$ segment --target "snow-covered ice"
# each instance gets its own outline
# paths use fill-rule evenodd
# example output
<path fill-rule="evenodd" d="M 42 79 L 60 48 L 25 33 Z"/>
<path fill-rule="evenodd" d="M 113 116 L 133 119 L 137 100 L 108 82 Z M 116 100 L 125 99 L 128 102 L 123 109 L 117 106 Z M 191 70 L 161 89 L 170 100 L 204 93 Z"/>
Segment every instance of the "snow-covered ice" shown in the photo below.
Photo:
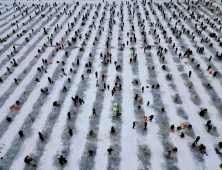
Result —
<path fill-rule="evenodd" d="M 37 169 L 41 170 L 74 169 L 88 170 L 95 169 L 145 170 L 149 169 L 158 170 L 188 170 L 214 170 L 219 169 L 222 162 L 222 152 L 217 153 L 215 148 L 220 149 L 222 121 L 222 73 L 221 12 L 221 2 L 213 0 L 208 3 L 202 0 L 198 2 L 157 0 L 153 2 L 147 1 L 121 1 L 85 0 L 81 1 L 71 0 L 62 0 L 55 3 L 53 0 L 36 1 L 26 0 L 0 0 L 0 57 L 0 115 L 0 170 L 8 170 Z M 27 155 L 34 160 L 36 167 L 33 166 L 33 161 L 25 164 L 24 160 Z M 58 158 L 62 155 L 68 161 L 62 165 Z M 207 109 L 203 117 L 199 114 L 202 109 Z M 39 131 L 43 135 L 44 141 L 40 140 Z M 193 146 L 198 135 L 201 139 Z M 115 129 L 116 133 L 111 133 L 111 126 Z M 106 149 L 114 149 L 110 155 Z M 20 130 L 25 135 L 21 138 L 19 134 Z M 172 151 L 173 147 L 177 147 L 177 152 Z M 152 114 L 154 118 L 150 122 L 149 118 Z M 59 106 L 52 105 L 56 100 Z M 172 75 L 171 79 L 167 78 L 167 74 Z M 200 149 L 201 143 L 206 148 Z M 209 36 L 213 32 L 217 36 Z M 89 151 L 93 151 L 93 155 L 89 155 Z M 210 126 L 205 125 L 211 120 Z M 217 76 L 212 76 L 217 70 Z M 92 129 L 93 135 L 88 134 Z M 199 50 L 204 46 L 204 51 Z M 180 136 L 183 131 L 185 136 Z M 172 124 L 175 128 L 172 132 Z M 212 88 L 207 87 L 209 83 Z"/>

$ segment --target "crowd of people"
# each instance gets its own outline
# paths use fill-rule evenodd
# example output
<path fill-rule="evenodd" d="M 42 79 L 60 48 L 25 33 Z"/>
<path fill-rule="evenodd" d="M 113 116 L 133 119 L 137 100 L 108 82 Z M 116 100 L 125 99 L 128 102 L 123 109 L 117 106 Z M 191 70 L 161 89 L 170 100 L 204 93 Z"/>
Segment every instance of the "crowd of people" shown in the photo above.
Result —
<path fill-rule="evenodd" d="M 155 28 L 149 31 L 147 35 L 154 35 L 156 40 L 155 44 L 157 48 L 157 54 L 162 62 L 166 59 L 164 54 L 168 53 L 169 49 L 161 46 L 162 41 L 159 35 L 156 35 L 157 29 L 160 29 L 165 38 L 165 42 L 172 44 L 172 48 L 180 59 L 187 57 L 192 63 L 196 60 L 192 57 L 193 51 L 189 48 L 187 48 L 183 55 L 181 51 L 178 55 L 178 48 L 173 41 L 171 37 L 167 37 L 167 32 L 164 27 L 160 24 L 159 19 L 154 23 L 150 23 L 150 27 Z M 184 33 L 194 41 L 198 53 L 203 54 L 206 49 L 198 44 L 209 43 L 209 48 L 213 47 L 213 44 L 209 38 L 215 38 L 216 42 L 220 42 L 220 37 L 215 33 L 210 33 L 208 37 L 204 37 L 196 41 L 194 34 L 183 26 L 180 31 L 177 27 L 177 23 L 181 23 L 179 19 L 173 27 L 169 21 L 168 26 L 171 26 L 171 30 L 179 39 Z M 95 70 L 96 87 L 103 91 L 111 89 L 111 94 L 112 96 L 116 95 L 116 91 L 122 91 L 122 86 L 119 75 L 115 79 L 115 85 L 111 88 L 104 80 L 108 77 L 102 73 L 99 77 L 99 73 Z M 52 50 L 52 56 L 54 57 L 60 51 L 64 50 L 66 57 L 69 57 L 69 51 L 65 50 L 63 41 L 55 43 L 54 34 L 49 35 L 45 27 L 44 26 L 43 31 L 48 40 L 37 52 L 40 53 L 44 53 L 46 48 L 50 46 L 56 46 L 55 50 Z M 114 18 L 115 15 L 121 19 L 120 29 L 123 30 L 124 26 L 123 18 L 124 16 L 122 7 L 116 14 L 115 5 L 108 10 L 113 15 L 110 15 L 109 27 L 113 27 L 116 22 Z M 134 32 L 126 32 L 128 40 L 122 44 L 119 50 L 124 50 L 126 46 L 129 46 L 129 43 L 139 41 L 134 31 L 136 31 L 133 24 L 130 29 Z M 102 59 L 102 65 L 105 66 L 112 64 L 112 53 L 107 51 L 100 53 L 100 59 Z M 185 139 L 185 130 L 192 130 L 192 124 L 181 124 L 177 126 L 176 131 L 180 132 L 180 137 Z M 139 8 L 139 3 L 135 0 L 131 0 L 132 4 L 127 0 L 125 4 L 129 6 L 128 14 L 134 18 L 135 8 Z M 12 67 L 16 67 L 20 64 L 15 60 L 14 55 L 19 51 L 13 44 L 13 50 L 7 57 L 9 58 Z M 75 44 L 78 39 L 81 40 L 83 36 L 78 29 L 71 39 L 66 41 L 68 46 Z M 181 11 L 178 16 L 185 21 L 187 18 L 190 23 L 192 19 L 200 20 L 202 16 L 193 12 L 190 17 L 185 16 Z M 148 4 L 151 10 L 150 12 L 145 11 L 146 20 L 149 15 L 156 15 L 156 13 L 152 7 L 153 3 L 152 1 L 142 0 L 141 5 Z M 42 66 L 37 67 L 37 71 L 43 73 L 47 73 L 46 67 L 50 64 L 48 60 L 42 58 Z M 85 104 L 83 99 L 76 95 L 75 97 L 71 97 L 74 107 Z M 28 6 L 26 9 L 18 3 L 14 1 L 13 5 L 16 9 L 21 11 L 22 15 L 28 15 Z M 191 10 L 189 5 L 191 4 L 194 8 L 200 8 L 200 3 L 202 0 L 196 2 L 184 0 L 188 7 L 186 10 Z M 145 132 L 147 129 L 148 119 L 151 123 L 155 115 L 151 115 L 149 116 L 144 116 L 144 124 L 142 128 Z M 37 9 L 41 9 L 49 7 L 50 11 L 54 8 L 58 10 L 56 1 L 51 8 L 46 2 L 45 5 L 40 5 L 33 4 Z M 27 155 L 24 160 L 25 163 L 36 167 L 36 160 Z M 80 4 L 77 1 L 73 10 L 67 10 L 69 5 L 65 3 L 64 12 L 71 16 L 76 8 Z M 129 60 L 129 64 L 137 63 L 137 55 L 133 46 L 129 49 L 133 50 L 133 55 Z M 75 17 L 73 22 L 68 24 L 68 30 L 64 32 L 66 35 L 71 32 L 77 21 Z M 209 133 L 217 128 L 212 125 L 211 120 L 208 120 L 206 124 L 206 128 Z M 201 142 L 198 147 L 200 153 L 207 155 L 206 146 Z M 166 158 L 170 158 L 172 153 L 178 152 L 178 147 L 172 147 L 172 150 L 167 150 Z M 87 74 L 92 74 L 92 63 L 88 61 L 84 64 L 87 69 Z M 201 29 L 196 31 L 199 36 L 203 31 L 207 30 L 207 26 L 201 21 Z M 66 158 L 61 154 L 58 160 L 61 166 L 67 163 Z M 210 24 L 210 19 L 206 18 L 206 23 L 211 27 L 219 31 L 220 31 L 222 27 L 216 28 L 216 24 Z M 40 88 L 40 92 L 46 95 L 50 94 L 50 91 L 48 87 Z M 222 154 L 222 142 L 219 142 L 218 147 L 215 149 L 217 154 Z M 163 5 L 158 5 L 158 10 L 160 10 L 165 20 L 166 16 Z M 122 69 L 121 64 L 116 61 L 114 61 L 115 68 L 117 71 Z M 202 118 L 206 115 L 208 110 L 205 108 L 198 113 Z M 81 26 L 85 25 L 84 21 L 86 20 L 90 13 L 87 11 L 86 15 L 83 15 Z M 0 42 L 6 42 L 11 38 L 10 34 L 5 37 L 0 38 Z M 83 41 L 79 50 L 80 52 L 85 51 L 85 47 L 87 42 Z M 201 137 L 197 136 L 195 140 L 192 144 L 192 147 L 195 148 Z M 43 133 L 38 132 L 39 138 L 42 142 L 45 142 L 45 137 Z M 115 151 L 115 148 L 110 147 L 106 150 L 110 156 Z M 55 33 L 64 27 L 62 25 L 57 24 L 54 29 Z M 146 35 L 147 33 L 144 31 L 140 33 L 144 36 L 144 44 L 149 41 Z M 164 6 L 169 9 L 174 4 L 172 2 L 165 2 Z M 96 133 L 91 128 L 88 135 L 91 137 L 96 137 Z M 152 84 L 150 89 L 160 89 L 160 84 Z M 112 126 L 110 130 L 110 135 L 114 135 L 117 133 L 116 129 Z M 135 102 L 142 103 L 137 99 L 143 98 L 136 93 L 134 97 Z M 188 89 L 192 89 L 196 81 L 189 81 Z M 59 101 L 55 101 L 51 104 L 55 107 L 60 107 L 61 103 Z M 18 133 L 21 139 L 25 138 L 24 132 L 21 129 Z M 109 49 L 111 40 L 108 36 L 105 46 Z M 118 119 L 122 113 L 117 109 L 114 117 Z M 71 137 L 73 133 L 72 127 L 68 125 L 68 133 Z M 220 74 L 218 70 L 211 74 L 215 79 Z M 30 32 L 28 37 L 24 38 L 26 42 L 31 41 L 32 34 Z M 151 45 L 147 45 L 144 49 L 144 53 L 152 49 Z M 90 149 L 88 152 L 90 156 L 96 155 L 96 151 Z M 81 62 L 77 56 L 78 59 L 71 64 L 79 66 Z M 63 67 L 61 69 L 61 76 L 68 76 Z M 91 30 L 85 34 L 86 40 L 90 39 Z M 221 60 L 222 54 L 217 51 L 215 57 Z M 103 1 L 104 9 L 108 9 L 109 7 L 108 2 Z M 172 74 L 167 73 L 165 77 L 169 80 L 173 78 Z M 137 121 L 134 121 L 132 128 L 135 129 L 140 128 L 137 125 Z M 92 116 L 97 116 L 97 111 L 94 107 L 92 110 Z M 164 64 L 161 66 L 164 71 L 169 70 L 168 66 Z M 169 128 L 173 134 L 175 127 L 173 123 Z M 174 101 L 180 101 L 180 96 L 176 94 Z M 72 114 L 68 111 L 67 118 L 71 121 Z M 207 83 L 206 88 L 210 89 L 214 88 L 211 84 Z M 178 17 L 174 11 L 170 20 Z M 192 71 L 189 71 L 187 76 L 190 80 L 192 76 Z M 53 85 L 54 81 L 48 76 L 48 82 Z M 138 86 L 139 82 L 136 78 L 132 83 Z M 104 27 L 99 27 L 100 31 L 99 30 L 100 37 L 103 30 L 104 32 Z M 82 73 L 81 77 L 82 81 L 85 81 L 86 76 Z M 208 65 L 205 71 L 210 71 L 212 65 Z M 8 75 L 12 73 L 10 68 L 6 67 Z M 63 85 L 63 93 L 67 92 L 67 87 Z M 206 6 L 211 7 L 212 3 L 206 1 Z M 14 78 L 15 85 L 19 85 L 18 79 Z M 156 66 L 150 66 L 148 70 L 154 70 Z M 219 16 L 213 21 L 220 23 Z M 40 83 L 40 78 L 36 76 L 35 81 Z M 70 68 L 70 72 L 76 73 L 78 71 Z M 145 88 L 142 85 L 141 89 L 141 93 L 144 93 Z M 11 117 L 7 117 L 6 121 L 11 122 L 12 118 Z M 143 27 L 142 22 L 138 21 L 138 26 Z M 34 122 L 34 118 L 29 114 L 31 122 Z M 89 26 L 96 29 L 94 22 Z M 67 83 L 71 83 L 71 79 L 67 77 Z M 22 103 L 16 100 L 16 105 L 18 106 Z M 17 28 L 19 28 L 17 21 L 11 25 L 17 25 Z M 19 37 L 23 37 L 22 32 L 16 36 Z M 104 17 L 102 17 L 99 23 L 104 22 Z M 200 69 L 200 64 L 197 64 L 195 68 Z M 138 110 L 142 109 L 141 104 L 138 105 Z M 4 79 L 0 77 L 0 82 L 3 83 Z M 23 34 L 27 34 L 27 31 L 23 29 Z M 150 105 L 150 101 L 146 101 L 148 107 Z M 13 34 L 16 34 L 16 29 L 13 29 Z M 65 61 L 62 61 L 62 66 L 65 66 Z M 95 37 L 95 41 L 99 41 L 98 37 Z M 208 61 L 210 62 L 212 58 L 210 55 Z M 101 84 L 97 79 L 101 77 Z M 165 112 L 164 108 L 161 108 L 161 112 Z M 98 17 L 98 12 L 95 12 L 96 17 Z M 100 2 L 97 6 L 103 6 Z M 216 10 L 221 9 L 217 5 Z M 197 23 L 193 26 L 197 29 Z M 30 14 L 30 21 L 32 20 L 32 16 Z M 181 4 L 178 0 L 176 4 Z M 119 42 L 122 37 L 118 37 Z M 57 16 L 59 18 L 60 14 L 59 12 Z M 209 9 L 214 12 L 213 8 Z M 39 11 L 34 14 L 38 15 Z M 175 10 L 178 7 L 174 6 Z M 143 23 L 146 21 L 143 18 Z M 91 52 L 88 56 L 91 57 Z M 144 152 L 147 152 L 146 147 Z M 44 18 L 43 14 L 41 17 Z M 22 24 L 24 27 L 25 23 Z"/>

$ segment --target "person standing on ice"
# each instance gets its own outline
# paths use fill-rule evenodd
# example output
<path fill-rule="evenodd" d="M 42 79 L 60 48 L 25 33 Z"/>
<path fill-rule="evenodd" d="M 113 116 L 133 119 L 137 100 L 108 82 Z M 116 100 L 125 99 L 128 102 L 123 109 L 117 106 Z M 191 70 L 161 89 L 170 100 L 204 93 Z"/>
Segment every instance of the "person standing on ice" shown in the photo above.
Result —
<path fill-rule="evenodd" d="M 97 79 L 98 74 L 97 71 L 95 73 Z"/>
<path fill-rule="evenodd" d="M 48 79 L 49 83 L 53 83 L 53 82 L 49 76 Z"/>
<path fill-rule="evenodd" d="M 189 71 L 189 79 L 191 77 L 192 71 Z"/>
<path fill-rule="evenodd" d="M 144 86 L 142 86 L 142 93 L 144 93 Z"/>
<path fill-rule="evenodd" d="M 133 130 L 135 126 L 135 120 L 133 123 Z"/>
<path fill-rule="evenodd" d="M 213 75 L 214 79 L 215 78 L 218 72 L 216 70 Z"/>
<path fill-rule="evenodd" d="M 175 124 L 171 125 L 171 130 L 174 134 L 174 127 L 175 129 L 174 125 Z"/>
<path fill-rule="evenodd" d="M 147 122 L 145 122 L 144 125 L 144 130 L 147 130 Z"/>
<path fill-rule="evenodd" d="M 11 73 L 10 68 L 6 67 L 8 72 L 9 72 L 10 75 L 12 72 Z"/>
<path fill-rule="evenodd" d="M 138 94 L 136 94 L 135 96 L 135 100 L 136 102 L 138 98 Z"/>
<path fill-rule="evenodd" d="M 77 102 L 75 98 L 71 97 L 75 105 L 76 106 L 77 106 Z"/>
<path fill-rule="evenodd" d="M 60 165 L 62 166 L 64 164 L 61 158 L 58 158 L 59 160 Z"/>
<path fill-rule="evenodd" d="M 209 65 L 206 71 L 210 71 L 209 70 L 211 67 L 211 65 Z"/>
<path fill-rule="evenodd" d="M 14 66 L 18 66 L 18 65 L 13 57 Z"/>
<path fill-rule="evenodd" d="M 207 127 L 211 125 L 211 120 L 208 120 L 206 125 Z"/>
<path fill-rule="evenodd" d="M 40 141 L 44 141 L 44 138 L 41 132 L 39 132 L 39 138 L 42 140 Z"/>
<path fill-rule="evenodd" d="M 77 59 L 77 64 L 79 67 L 79 59 Z"/>
<path fill-rule="evenodd" d="M 71 137 L 73 134 L 73 132 L 69 125 L 68 124 L 69 131 L 68 132 Z"/>
<path fill-rule="evenodd" d="M 67 115 L 70 121 L 71 118 L 71 115 L 69 111 Z"/>
<path fill-rule="evenodd" d="M 96 112 L 94 108 L 93 109 L 93 115 L 96 115 Z"/>
<path fill-rule="evenodd" d="M 200 139 L 200 136 L 197 136 L 195 141 L 193 142 L 197 144 L 197 143 Z"/>
<path fill-rule="evenodd" d="M 1 77 L 0 78 L 0 82 L 3 83 L 3 81 Z"/>
<path fill-rule="evenodd" d="M 189 86 L 190 90 L 191 89 L 193 85 L 192 81 Z"/>
<path fill-rule="evenodd" d="M 18 84 L 17 80 L 18 79 L 14 78 L 15 83 Z"/>
<path fill-rule="evenodd" d="M 114 91 L 112 90 L 111 94 L 112 92 L 112 97 L 114 95 Z"/>
<path fill-rule="evenodd" d="M 80 105 L 82 105 L 82 101 L 80 97 L 79 100 Z"/>
<path fill-rule="evenodd" d="M 20 138 L 23 138 L 24 136 L 23 131 L 20 130 L 19 132 Z"/>
<path fill-rule="evenodd" d="M 212 125 L 209 125 L 208 128 L 207 132 L 210 132 L 212 128 Z"/>

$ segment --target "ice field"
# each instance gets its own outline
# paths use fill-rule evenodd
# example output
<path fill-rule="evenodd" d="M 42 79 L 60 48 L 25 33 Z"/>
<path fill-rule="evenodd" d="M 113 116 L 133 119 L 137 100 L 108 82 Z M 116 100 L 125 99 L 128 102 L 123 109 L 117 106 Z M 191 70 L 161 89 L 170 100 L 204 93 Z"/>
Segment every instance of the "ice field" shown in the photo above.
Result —
<path fill-rule="evenodd" d="M 73 169 L 88 170 L 150 170 L 213 170 L 222 169 L 222 101 L 222 43 L 220 39 L 222 35 L 221 28 L 222 11 L 220 1 L 179 1 L 111 1 L 87 0 L 80 1 L 66 0 L 58 1 L 51 0 L 43 1 L 20 1 L 0 0 L 0 140 L 0 170 L 69 170 Z M 66 159 L 61 159 L 61 155 Z"/>

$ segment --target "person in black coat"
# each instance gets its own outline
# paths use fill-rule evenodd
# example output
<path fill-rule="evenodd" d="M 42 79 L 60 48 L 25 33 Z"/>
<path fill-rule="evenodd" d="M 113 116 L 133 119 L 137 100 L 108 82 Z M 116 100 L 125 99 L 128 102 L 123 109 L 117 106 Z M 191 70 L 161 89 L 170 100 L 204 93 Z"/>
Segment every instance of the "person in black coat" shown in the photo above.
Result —
<path fill-rule="evenodd" d="M 191 77 L 192 71 L 189 71 L 189 79 Z"/>
<path fill-rule="evenodd" d="M 175 124 L 171 125 L 171 131 L 174 132 L 174 127 L 175 129 L 174 125 Z"/>
<path fill-rule="evenodd" d="M 110 148 L 106 150 L 110 153 L 108 154 L 111 155 L 111 154 L 113 150 L 114 149 Z"/>
<path fill-rule="evenodd" d="M 145 131 L 147 128 L 147 122 L 145 122 L 144 125 L 145 126 L 144 129 Z"/>
<path fill-rule="evenodd" d="M 206 125 L 207 127 L 211 125 L 211 120 L 208 120 Z"/>
<path fill-rule="evenodd" d="M 211 67 L 211 65 L 209 65 L 206 71 L 210 71 L 209 70 Z"/>
<path fill-rule="evenodd" d="M 213 77 L 217 77 L 216 76 L 218 72 L 216 70 L 213 75 Z"/>
<path fill-rule="evenodd" d="M 49 76 L 48 79 L 49 83 L 53 83 L 53 82 Z"/>
<path fill-rule="evenodd" d="M 23 138 L 24 136 L 23 131 L 20 130 L 19 132 L 20 138 Z"/>
<path fill-rule="evenodd" d="M 67 115 L 70 121 L 71 118 L 71 115 L 69 111 Z"/>
<path fill-rule="evenodd" d="M 59 162 L 61 166 L 64 164 L 62 159 L 59 157 L 58 160 L 59 158 Z"/>
<path fill-rule="evenodd" d="M 200 135 L 199 137 L 198 135 L 194 143 L 196 143 L 197 145 L 197 143 L 200 139 Z"/>
<path fill-rule="evenodd" d="M 41 132 L 39 132 L 39 137 L 43 142 L 44 140 L 44 138 Z"/>
<path fill-rule="evenodd" d="M 15 83 L 18 84 L 17 80 L 18 79 L 14 78 Z"/>
<path fill-rule="evenodd" d="M 112 134 L 116 132 L 114 127 L 111 127 L 111 132 Z"/>
<path fill-rule="evenodd" d="M 71 137 L 73 134 L 73 132 L 71 128 L 69 126 L 69 132 L 68 132 L 70 135 Z"/>
<path fill-rule="evenodd" d="M 133 130 L 135 126 L 135 122 L 133 122 Z"/>

